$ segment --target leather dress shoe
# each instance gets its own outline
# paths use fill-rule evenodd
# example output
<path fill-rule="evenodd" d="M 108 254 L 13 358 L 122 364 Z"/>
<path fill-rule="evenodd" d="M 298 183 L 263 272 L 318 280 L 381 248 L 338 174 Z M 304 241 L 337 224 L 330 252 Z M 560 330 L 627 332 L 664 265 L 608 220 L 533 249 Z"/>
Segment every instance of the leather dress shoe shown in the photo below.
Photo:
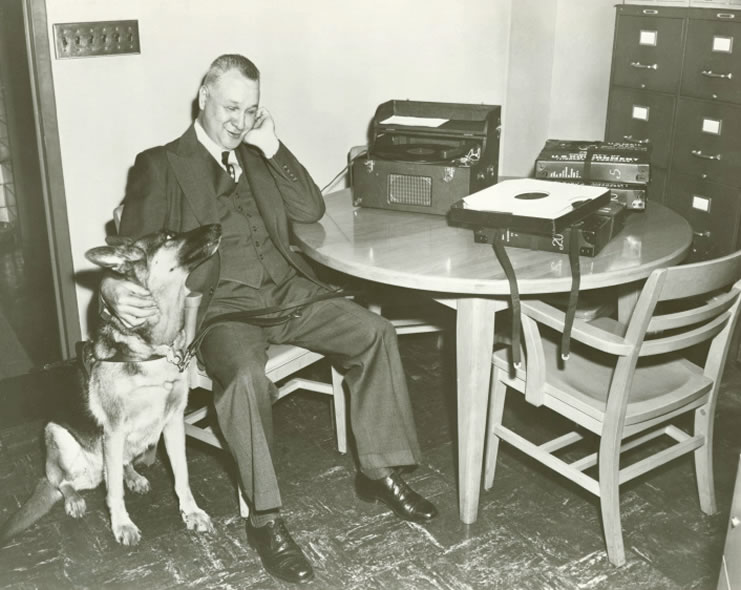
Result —
<path fill-rule="evenodd" d="M 248 520 L 247 528 L 248 540 L 257 551 L 267 572 L 276 577 L 291 583 L 307 582 L 314 578 L 313 569 L 303 552 L 293 539 L 288 531 L 283 519 L 279 518 L 261 527 L 253 527 Z"/>
<path fill-rule="evenodd" d="M 356 491 L 361 500 L 372 502 L 381 501 L 391 508 L 397 516 L 405 520 L 420 523 L 428 522 L 439 513 L 433 504 L 409 487 L 398 472 L 393 472 L 388 476 L 381 479 L 373 480 L 359 472 L 356 481 Z"/>

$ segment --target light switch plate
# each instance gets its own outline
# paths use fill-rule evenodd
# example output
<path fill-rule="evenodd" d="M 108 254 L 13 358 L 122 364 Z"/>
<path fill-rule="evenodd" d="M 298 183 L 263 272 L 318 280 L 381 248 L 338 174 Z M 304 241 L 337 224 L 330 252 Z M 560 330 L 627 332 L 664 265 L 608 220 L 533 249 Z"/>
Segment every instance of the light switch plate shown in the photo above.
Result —
<path fill-rule="evenodd" d="M 124 20 L 120 21 L 103 21 L 53 24 L 57 59 L 140 53 L 140 40 L 137 20 Z"/>

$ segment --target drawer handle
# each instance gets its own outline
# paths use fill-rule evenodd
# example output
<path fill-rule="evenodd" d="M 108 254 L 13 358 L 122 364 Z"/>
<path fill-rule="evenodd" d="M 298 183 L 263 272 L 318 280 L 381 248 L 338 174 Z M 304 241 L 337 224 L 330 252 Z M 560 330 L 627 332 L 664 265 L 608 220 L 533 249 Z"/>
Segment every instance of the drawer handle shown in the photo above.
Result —
<path fill-rule="evenodd" d="M 638 69 L 653 70 L 657 70 L 659 65 L 655 63 L 651 64 L 643 64 L 639 62 L 632 62 L 630 63 L 631 67 Z"/>
<path fill-rule="evenodd" d="M 691 154 L 696 157 L 707 160 L 720 161 L 723 155 L 719 154 L 713 155 L 705 154 L 700 150 L 692 149 Z"/>
<path fill-rule="evenodd" d="M 709 231 L 693 231 L 693 235 L 697 238 L 710 238 L 711 236 L 711 232 Z"/>
<path fill-rule="evenodd" d="M 703 75 L 710 78 L 722 79 L 726 79 L 731 80 L 732 78 L 732 72 L 724 73 L 716 73 L 709 70 L 702 70 L 701 73 Z"/>
<path fill-rule="evenodd" d="M 658 14 L 658 10 L 652 9 L 644 9 L 640 12 L 642 12 L 642 14 L 650 15 L 654 15 Z"/>
<path fill-rule="evenodd" d="M 731 13 L 716 13 L 716 17 L 722 19 L 735 19 L 735 14 Z"/>
<path fill-rule="evenodd" d="M 631 136 L 633 135 L 624 135 L 623 137 L 626 141 L 638 143 L 642 144 L 646 144 L 650 143 L 650 139 L 647 138 L 643 139 L 636 139 Z"/>

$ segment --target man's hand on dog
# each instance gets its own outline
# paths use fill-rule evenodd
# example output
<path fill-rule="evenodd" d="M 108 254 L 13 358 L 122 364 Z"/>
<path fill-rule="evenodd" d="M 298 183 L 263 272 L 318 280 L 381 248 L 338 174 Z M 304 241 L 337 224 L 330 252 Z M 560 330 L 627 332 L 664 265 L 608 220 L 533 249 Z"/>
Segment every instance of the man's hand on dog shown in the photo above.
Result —
<path fill-rule="evenodd" d="M 103 279 L 100 290 L 103 301 L 110 311 L 118 317 L 127 327 L 134 328 L 159 315 L 159 311 L 149 291 L 145 288 L 135 283 L 110 276 Z"/>

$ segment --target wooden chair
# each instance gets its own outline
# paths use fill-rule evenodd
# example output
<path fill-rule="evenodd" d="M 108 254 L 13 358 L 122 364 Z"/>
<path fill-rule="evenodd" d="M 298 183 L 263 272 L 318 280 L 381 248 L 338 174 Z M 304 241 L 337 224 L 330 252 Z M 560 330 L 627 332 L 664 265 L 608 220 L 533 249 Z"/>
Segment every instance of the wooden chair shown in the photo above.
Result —
<path fill-rule="evenodd" d="M 492 488 L 500 439 L 507 442 L 599 497 L 608 557 L 617 567 L 625 562 L 619 503 L 619 486 L 682 455 L 693 451 L 700 507 L 707 515 L 716 512 L 712 460 L 713 422 L 719 386 L 738 313 L 741 270 L 741 250 L 735 254 L 705 262 L 655 270 L 646 281 L 627 326 L 607 317 L 590 322 L 578 319 L 573 323 L 571 357 L 561 362 L 557 343 L 559 331 L 563 330 L 565 313 L 543 302 L 522 301 L 522 322 L 526 359 L 522 367 L 511 374 L 508 349 L 494 350 L 487 445 L 485 460 L 485 489 Z M 501 422 L 508 387 L 522 393 L 530 404 L 546 407 L 570 420 L 581 428 L 540 444 L 533 443 Z M 621 453 L 663 436 L 674 441 L 671 446 L 645 449 L 654 453 L 629 464 L 620 465 Z M 575 460 L 563 456 L 563 450 L 582 439 L 585 430 L 598 436 L 598 451 Z M 694 430 L 690 433 L 672 423 L 672 419 L 694 410 Z M 682 355 L 698 344 L 708 347 L 702 361 L 692 361 Z M 705 349 L 699 346 L 691 351 L 693 358 Z M 595 476 L 585 473 L 595 466 Z"/>
<path fill-rule="evenodd" d="M 267 352 L 266 376 L 278 386 L 278 396 L 275 401 L 298 389 L 302 389 L 330 395 L 333 399 L 332 411 L 335 429 L 338 451 L 343 454 L 347 452 L 346 407 L 341 375 L 332 367 L 330 382 L 312 380 L 301 377 L 289 377 L 324 358 L 321 354 L 294 345 L 270 345 Z M 186 411 L 184 418 L 186 435 L 218 448 L 223 448 L 221 439 L 213 429 L 208 416 L 210 406 L 205 406 Z M 186 310 L 185 325 L 187 341 L 191 342 L 195 336 L 197 326 L 196 317 L 202 294 L 193 292 L 186 299 Z M 196 361 L 190 365 L 190 383 L 192 389 L 201 388 L 212 391 L 212 381 Z M 241 515 L 246 518 L 250 512 L 240 489 L 238 495 Z M 123 211 L 123 204 L 114 209 L 113 217 L 115 226 L 118 232 Z"/>

